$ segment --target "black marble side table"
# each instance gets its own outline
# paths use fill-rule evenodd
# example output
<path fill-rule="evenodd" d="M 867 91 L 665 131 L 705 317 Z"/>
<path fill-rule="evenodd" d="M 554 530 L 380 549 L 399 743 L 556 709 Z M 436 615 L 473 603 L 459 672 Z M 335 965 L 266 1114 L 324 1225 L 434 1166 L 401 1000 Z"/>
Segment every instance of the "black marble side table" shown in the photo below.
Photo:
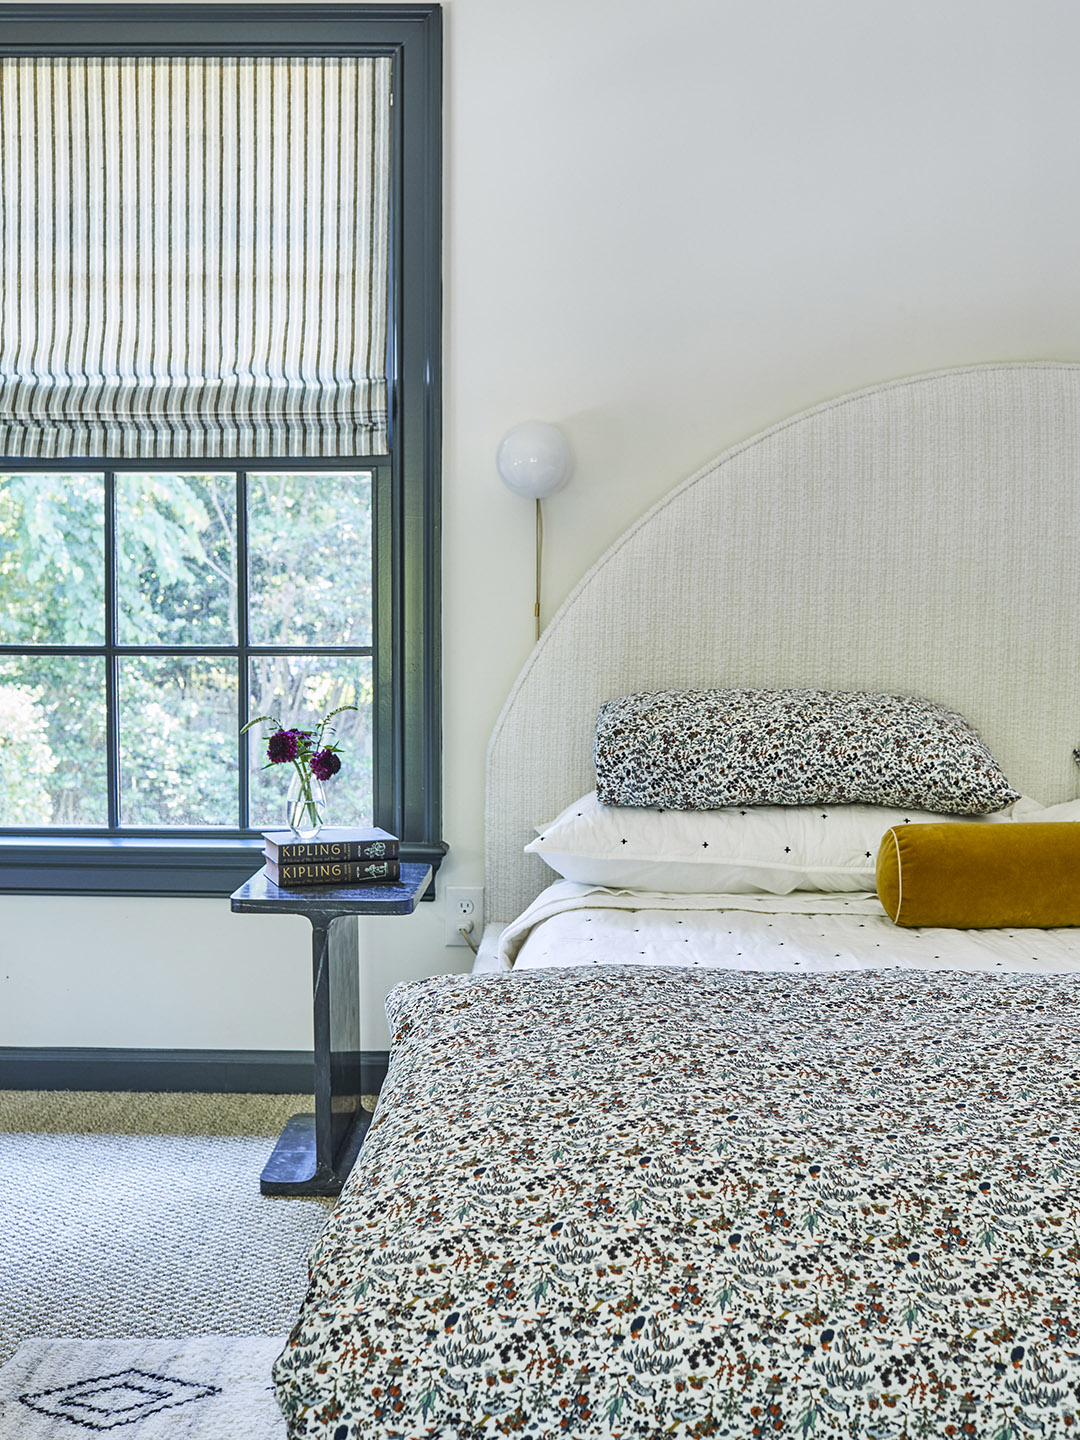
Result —
<path fill-rule="evenodd" d="M 306 915 L 312 925 L 315 1114 L 295 1114 L 287 1123 L 261 1175 L 260 1190 L 267 1195 L 338 1195 L 359 1151 L 371 1118 L 361 1105 L 359 965 L 356 915 L 404 915 L 412 913 L 431 881 L 431 867 L 420 863 L 402 863 L 399 883 L 307 887 L 287 889 L 275 885 L 261 870 L 231 895 L 231 910 L 240 913 L 278 913 Z"/>

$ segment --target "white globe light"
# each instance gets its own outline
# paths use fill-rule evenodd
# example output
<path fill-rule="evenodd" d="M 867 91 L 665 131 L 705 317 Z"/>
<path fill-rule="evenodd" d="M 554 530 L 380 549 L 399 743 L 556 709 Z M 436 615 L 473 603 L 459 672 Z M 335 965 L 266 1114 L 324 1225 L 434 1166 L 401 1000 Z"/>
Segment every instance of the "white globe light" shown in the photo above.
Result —
<path fill-rule="evenodd" d="M 496 462 L 500 476 L 509 489 L 520 495 L 539 500 L 558 492 L 569 480 L 573 466 L 573 458 L 568 441 L 559 428 L 543 421 L 529 421 L 517 425 L 506 434 L 498 447 Z"/>

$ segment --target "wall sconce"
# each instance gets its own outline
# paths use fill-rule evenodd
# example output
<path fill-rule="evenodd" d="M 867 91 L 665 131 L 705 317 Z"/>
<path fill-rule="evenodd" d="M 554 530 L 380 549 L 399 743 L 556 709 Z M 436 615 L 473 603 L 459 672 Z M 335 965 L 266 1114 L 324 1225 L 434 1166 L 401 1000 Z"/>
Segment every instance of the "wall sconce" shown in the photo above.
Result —
<path fill-rule="evenodd" d="M 518 494 L 536 501 L 536 594 L 535 601 L 536 639 L 540 637 L 540 615 L 543 525 L 541 500 L 564 488 L 573 470 L 573 457 L 567 439 L 557 426 L 541 421 L 527 421 L 514 427 L 502 438 L 497 451 L 496 462 L 499 475 L 508 488 Z"/>

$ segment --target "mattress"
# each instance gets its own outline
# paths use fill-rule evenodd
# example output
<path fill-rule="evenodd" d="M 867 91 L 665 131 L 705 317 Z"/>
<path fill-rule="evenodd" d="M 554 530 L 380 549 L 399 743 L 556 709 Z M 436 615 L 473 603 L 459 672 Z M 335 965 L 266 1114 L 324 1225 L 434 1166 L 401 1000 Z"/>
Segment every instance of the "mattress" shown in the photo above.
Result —
<path fill-rule="evenodd" d="M 368 1140 L 312 1258 L 310 1292 L 273 1376 L 292 1440 L 598 1440 L 619 1437 L 784 1437 L 1057 1436 L 1080 1426 L 1080 1237 L 1076 1177 L 1080 1170 L 1080 989 L 1072 976 L 901 970 L 766 974 L 727 969 L 594 964 L 478 976 L 443 976 L 398 987 L 387 1000 L 395 1048 Z"/>
<path fill-rule="evenodd" d="M 520 919 L 501 933 L 497 963 L 503 968 L 573 967 L 615 962 L 633 966 L 677 966 L 800 973 L 890 968 L 999 973 L 1080 973 L 1080 928 L 995 930 L 907 929 L 892 924 L 874 895 L 702 896 L 648 894 L 560 882 L 546 889 Z"/>

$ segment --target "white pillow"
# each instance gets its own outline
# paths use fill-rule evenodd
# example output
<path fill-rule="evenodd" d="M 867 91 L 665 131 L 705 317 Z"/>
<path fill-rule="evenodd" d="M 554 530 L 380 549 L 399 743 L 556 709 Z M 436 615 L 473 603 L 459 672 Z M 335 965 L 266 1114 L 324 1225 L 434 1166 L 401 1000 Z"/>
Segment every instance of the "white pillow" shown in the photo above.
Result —
<path fill-rule="evenodd" d="M 1013 808 L 1013 819 L 1022 819 L 1026 822 L 1072 823 L 1080 821 L 1080 798 L 1044 807 L 1034 807 L 1034 802 L 1019 802 Z M 1032 813 L 1021 813 L 1020 806 L 1026 803 L 1033 806 Z"/>
<path fill-rule="evenodd" d="M 678 893 L 766 893 L 782 895 L 798 890 L 833 892 L 874 890 L 877 851 L 882 837 L 892 826 L 905 823 L 1001 823 L 1042 809 L 1033 801 L 1022 799 L 1007 809 L 984 816 L 950 815 L 872 805 L 753 806 L 691 811 L 600 804 L 594 790 L 568 807 L 546 826 L 537 826 L 538 838 L 525 846 L 566 879 L 601 886 Z"/>

